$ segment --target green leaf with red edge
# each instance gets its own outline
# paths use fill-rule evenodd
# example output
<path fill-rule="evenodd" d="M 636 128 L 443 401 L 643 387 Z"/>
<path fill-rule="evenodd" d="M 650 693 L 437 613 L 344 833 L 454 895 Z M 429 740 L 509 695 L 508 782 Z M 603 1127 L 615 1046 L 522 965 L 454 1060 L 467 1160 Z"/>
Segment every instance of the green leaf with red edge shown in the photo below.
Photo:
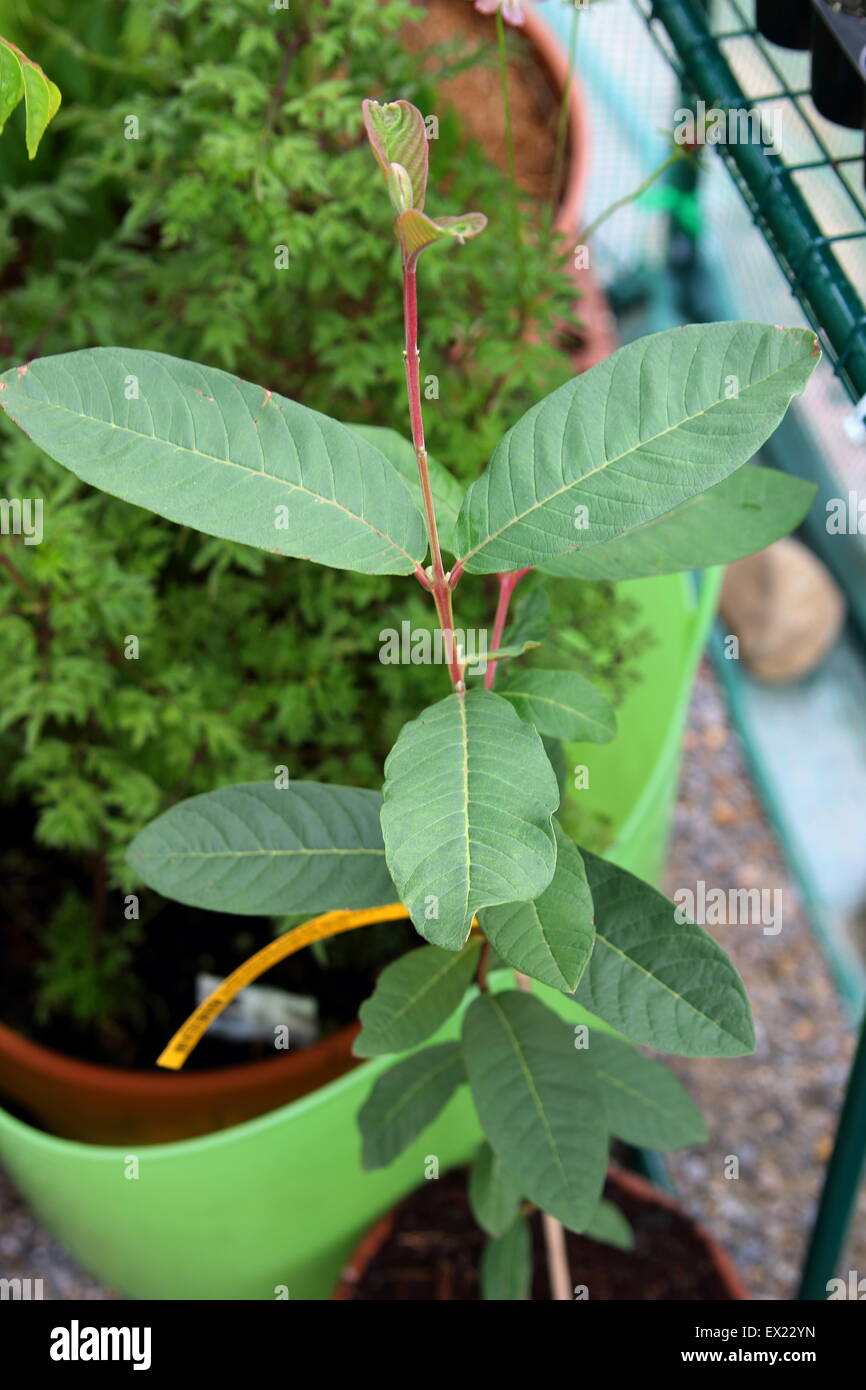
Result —
<path fill-rule="evenodd" d="M 396 234 L 407 254 L 416 256 L 429 246 L 438 241 L 455 239 L 461 243 L 479 234 L 487 226 L 487 218 L 482 214 L 473 212 L 457 216 L 451 216 L 432 219 L 415 208 L 402 213 L 397 219 L 395 225 Z"/>
<path fill-rule="evenodd" d="M 40 67 L 6 39 L 0 36 L 0 134 L 9 116 L 23 98 L 25 105 L 25 138 L 29 159 L 34 159 L 43 134 L 59 108 L 62 94 Z"/>
<path fill-rule="evenodd" d="M 383 104 L 366 99 L 362 104 L 365 127 L 372 151 L 389 184 L 393 181 L 392 166 L 397 165 L 408 175 L 412 194 L 411 207 L 421 210 L 424 205 L 428 171 L 428 143 L 423 117 L 416 107 L 404 100 Z"/>

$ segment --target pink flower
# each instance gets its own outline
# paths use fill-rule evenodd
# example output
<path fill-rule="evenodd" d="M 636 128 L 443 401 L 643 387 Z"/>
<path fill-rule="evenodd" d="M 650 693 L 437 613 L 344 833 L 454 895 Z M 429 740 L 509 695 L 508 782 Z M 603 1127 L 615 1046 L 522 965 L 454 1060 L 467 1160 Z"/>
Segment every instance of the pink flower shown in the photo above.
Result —
<path fill-rule="evenodd" d="M 515 26 L 523 25 L 525 18 L 520 0 L 474 0 L 475 9 L 484 14 L 490 15 L 495 14 L 497 10 L 501 10 L 502 16 L 506 22 Z"/>

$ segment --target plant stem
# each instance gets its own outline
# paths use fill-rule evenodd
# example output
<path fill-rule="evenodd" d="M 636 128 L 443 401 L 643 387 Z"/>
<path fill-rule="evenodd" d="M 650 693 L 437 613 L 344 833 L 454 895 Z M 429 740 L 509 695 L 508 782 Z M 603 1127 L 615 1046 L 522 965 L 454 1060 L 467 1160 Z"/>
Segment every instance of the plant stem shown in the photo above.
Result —
<path fill-rule="evenodd" d="M 569 40 L 567 73 L 562 95 L 557 132 L 553 172 L 550 197 L 552 213 L 555 213 L 564 160 L 566 138 L 573 80 L 576 64 L 579 9 L 574 5 Z"/>
<path fill-rule="evenodd" d="M 478 987 L 481 992 L 488 992 L 488 987 L 487 978 L 489 966 L 490 946 L 488 941 L 484 940 L 480 953 L 476 974 L 476 980 Z"/>
<path fill-rule="evenodd" d="M 686 156 L 688 150 L 683 146 L 679 146 L 632 191 L 616 200 L 600 213 L 588 227 L 580 234 L 579 243 L 585 244 L 594 232 L 615 212 L 640 198 L 652 185 L 660 177 L 682 158 Z"/>
<path fill-rule="evenodd" d="M 554 1301 L 572 1301 L 571 1283 L 567 1260 L 567 1253 L 563 1226 L 558 1220 L 547 1213 L 542 1212 L 546 1259 L 551 1294 Z M 516 986 L 524 992 L 532 993 L 532 986 L 528 977 L 515 969 L 514 974 Z"/>
<path fill-rule="evenodd" d="M 6 555 L 0 554 L 0 565 L 4 568 L 18 588 L 24 593 L 29 596 L 36 596 L 36 591 L 24 578 Z"/>
<path fill-rule="evenodd" d="M 497 651 L 501 644 L 507 618 L 511 597 L 521 579 L 530 571 L 530 567 L 517 571 L 501 573 L 497 576 L 499 583 L 499 593 L 492 634 L 492 651 Z M 497 659 L 488 662 L 484 683 L 486 689 L 492 690 L 495 682 Z"/>
<path fill-rule="evenodd" d="M 498 56 L 508 172 L 510 188 L 510 211 L 512 235 L 519 273 L 518 282 L 522 309 L 523 291 L 526 283 L 524 249 L 520 226 L 520 215 L 510 96 L 509 90 L 505 27 L 501 12 L 497 8 L 496 19 Z"/>
<path fill-rule="evenodd" d="M 433 501 L 424 433 L 420 386 L 420 353 L 418 344 L 417 263 L 415 256 L 407 256 L 403 262 L 403 300 L 405 335 L 404 363 L 413 443 L 417 459 L 426 526 L 432 562 L 426 586 L 432 593 L 444 639 L 451 679 L 455 690 L 462 692 L 465 687 L 463 668 L 455 648 L 451 577 L 444 570 Z"/>

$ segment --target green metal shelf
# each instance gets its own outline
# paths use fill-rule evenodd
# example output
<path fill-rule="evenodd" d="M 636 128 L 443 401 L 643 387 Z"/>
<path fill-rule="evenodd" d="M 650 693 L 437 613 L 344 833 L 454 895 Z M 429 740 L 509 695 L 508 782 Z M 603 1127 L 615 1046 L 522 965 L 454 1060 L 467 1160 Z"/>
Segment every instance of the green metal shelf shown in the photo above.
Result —
<path fill-rule="evenodd" d="M 809 54 L 780 48 L 763 39 L 741 0 L 634 0 L 653 38 L 678 77 L 682 92 L 720 110 L 782 109 L 785 135 L 779 151 L 760 141 L 720 143 L 712 147 L 720 154 L 807 318 L 819 336 L 836 373 L 855 403 L 866 396 L 866 196 L 864 192 L 863 133 L 832 125 L 818 114 L 809 92 Z M 801 1273 L 799 1300 L 823 1300 L 842 1254 L 866 1163 L 866 1023 L 864 1019 Z"/>
<path fill-rule="evenodd" d="M 719 0 L 709 5 L 698 0 L 634 0 L 655 42 L 679 77 L 683 90 L 706 102 L 706 108 L 782 110 L 782 128 L 787 134 L 779 154 L 764 143 L 720 143 L 706 149 L 718 151 L 834 367 L 854 402 L 866 394 L 866 195 L 864 190 L 863 133 L 835 126 L 817 113 L 808 90 L 809 55 L 775 47 L 757 32 L 752 11 L 739 0 Z"/>

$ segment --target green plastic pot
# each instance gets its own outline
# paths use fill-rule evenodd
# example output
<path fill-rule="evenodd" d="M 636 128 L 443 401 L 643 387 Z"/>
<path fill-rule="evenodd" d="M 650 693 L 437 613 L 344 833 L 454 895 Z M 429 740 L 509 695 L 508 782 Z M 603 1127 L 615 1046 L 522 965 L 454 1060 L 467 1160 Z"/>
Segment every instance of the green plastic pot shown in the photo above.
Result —
<path fill-rule="evenodd" d="M 373 1082 L 392 1062 L 387 1058 L 368 1062 L 310 1095 L 255 1120 L 201 1138 L 141 1148 L 138 1153 L 57 1139 L 0 1110 L 0 1154 L 18 1187 L 48 1227 L 93 1274 L 132 1297 L 146 1299 L 326 1299 L 330 1294 L 344 1261 L 371 1222 L 411 1190 L 424 1175 L 427 1159 L 436 1158 L 442 1170 L 467 1160 L 480 1137 L 465 1086 L 421 1138 L 388 1169 L 367 1173 L 361 1167 L 355 1117 Z M 720 575 L 710 572 L 696 591 L 688 575 L 625 584 L 656 639 L 641 657 L 641 678 L 620 710 L 620 735 L 613 744 L 574 754 L 590 768 L 590 789 L 575 794 L 614 818 L 618 830 L 611 858 L 645 878 L 656 878 L 662 865 L 677 781 L 682 733 L 693 674 L 714 610 Z M 540 987 L 538 991 L 566 1016 L 581 1021 L 573 1002 Z M 453 1018 L 438 1037 L 454 1036 L 459 1022 Z"/>

